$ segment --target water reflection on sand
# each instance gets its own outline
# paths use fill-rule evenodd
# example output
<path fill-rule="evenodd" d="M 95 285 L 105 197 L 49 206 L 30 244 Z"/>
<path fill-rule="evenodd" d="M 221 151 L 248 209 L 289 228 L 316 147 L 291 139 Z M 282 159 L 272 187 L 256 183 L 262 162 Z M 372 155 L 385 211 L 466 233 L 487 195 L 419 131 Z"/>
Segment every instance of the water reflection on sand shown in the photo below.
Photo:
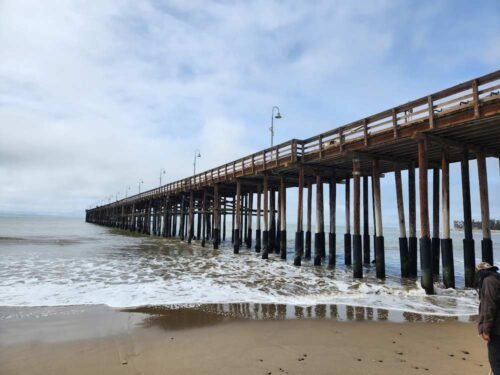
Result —
<path fill-rule="evenodd" d="M 396 323 L 403 323 L 407 322 L 416 323 L 420 322 L 433 323 L 440 323 L 449 321 L 474 322 L 476 316 L 441 316 L 420 314 L 416 313 L 359 306 L 341 305 L 327 305 L 323 304 L 312 306 L 299 306 L 280 304 L 232 303 L 230 304 L 216 304 L 165 306 L 151 306 L 120 310 L 129 313 L 139 313 L 145 316 L 141 324 L 146 327 L 158 327 L 168 330 L 176 330 L 203 327 L 225 322 L 241 320 L 291 320 L 295 319 L 332 320 L 343 322 L 384 321 Z"/>

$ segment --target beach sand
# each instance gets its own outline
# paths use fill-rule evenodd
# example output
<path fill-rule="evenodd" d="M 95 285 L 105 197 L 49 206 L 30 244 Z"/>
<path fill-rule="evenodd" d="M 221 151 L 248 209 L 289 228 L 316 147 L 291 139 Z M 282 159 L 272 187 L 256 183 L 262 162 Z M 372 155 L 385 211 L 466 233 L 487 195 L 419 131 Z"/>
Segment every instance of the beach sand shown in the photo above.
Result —
<path fill-rule="evenodd" d="M 245 307 L 238 314 L 222 315 L 213 310 L 187 309 L 170 310 L 146 309 L 119 311 L 100 306 L 95 307 L 41 308 L 3 308 L 0 312 L 0 374 L 263 374 L 489 374 L 485 343 L 477 336 L 475 324 L 451 319 L 408 319 L 415 321 L 399 323 L 381 320 L 355 319 L 351 320 L 311 318 L 307 319 L 245 319 Z"/>

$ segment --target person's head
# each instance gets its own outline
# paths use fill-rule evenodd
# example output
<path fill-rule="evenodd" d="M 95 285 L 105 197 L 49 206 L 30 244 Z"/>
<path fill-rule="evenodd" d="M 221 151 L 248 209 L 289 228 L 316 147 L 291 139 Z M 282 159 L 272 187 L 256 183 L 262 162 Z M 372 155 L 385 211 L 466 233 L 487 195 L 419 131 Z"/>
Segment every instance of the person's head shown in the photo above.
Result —
<path fill-rule="evenodd" d="M 481 288 L 483 279 L 487 276 L 493 273 L 497 274 L 498 268 L 499 267 L 493 266 L 487 262 L 482 262 L 478 264 L 477 264 L 475 268 L 476 272 L 476 289 L 479 291 Z"/>
<path fill-rule="evenodd" d="M 494 266 L 493 266 L 487 262 L 482 262 L 476 265 L 476 272 L 479 272 L 484 270 L 495 271 L 495 272 L 498 271 L 498 267 Z"/>

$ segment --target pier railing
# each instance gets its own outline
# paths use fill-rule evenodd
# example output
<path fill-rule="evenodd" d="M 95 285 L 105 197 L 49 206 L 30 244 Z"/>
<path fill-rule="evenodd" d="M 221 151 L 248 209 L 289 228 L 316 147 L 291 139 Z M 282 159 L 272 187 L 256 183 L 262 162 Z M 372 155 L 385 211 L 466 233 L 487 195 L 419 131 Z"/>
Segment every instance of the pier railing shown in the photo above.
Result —
<path fill-rule="evenodd" d="M 356 142 L 361 142 L 365 146 L 369 146 L 371 137 L 381 134 L 390 134 L 397 139 L 401 130 L 419 124 L 428 123 L 428 129 L 436 128 L 436 120 L 448 115 L 473 109 L 474 117 L 479 119 L 481 106 L 490 101 L 500 99 L 500 70 L 435 93 L 384 111 L 304 140 L 293 139 L 275 146 L 271 147 L 203 172 L 121 200 L 110 205 L 121 205 L 129 202 L 184 192 L 194 189 L 200 189 L 215 183 L 234 180 L 235 178 L 253 175 L 299 162 L 321 159 L 327 154 L 342 153 L 347 145 Z"/>

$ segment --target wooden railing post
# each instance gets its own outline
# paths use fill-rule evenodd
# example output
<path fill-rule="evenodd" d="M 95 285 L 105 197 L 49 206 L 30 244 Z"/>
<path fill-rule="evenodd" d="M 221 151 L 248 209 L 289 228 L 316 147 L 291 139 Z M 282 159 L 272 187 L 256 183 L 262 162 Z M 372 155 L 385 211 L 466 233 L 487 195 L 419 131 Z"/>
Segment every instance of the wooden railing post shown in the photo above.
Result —
<path fill-rule="evenodd" d="M 435 127 L 434 108 L 432 95 L 429 95 L 428 97 L 428 101 L 429 119 L 429 127 L 432 129 L 436 128 Z"/>
<path fill-rule="evenodd" d="M 474 110 L 474 118 L 476 119 L 480 117 L 479 110 L 479 104 L 478 85 L 477 80 L 473 80 L 472 83 L 472 91 Z"/>
<path fill-rule="evenodd" d="M 367 146 L 368 146 L 368 122 L 366 118 L 363 121 L 364 139 L 364 145 Z"/>
<path fill-rule="evenodd" d="M 393 108 L 392 111 L 392 116 L 393 128 L 393 132 L 394 138 L 397 138 L 398 136 L 398 132 L 397 117 L 397 113 L 396 108 Z"/>

